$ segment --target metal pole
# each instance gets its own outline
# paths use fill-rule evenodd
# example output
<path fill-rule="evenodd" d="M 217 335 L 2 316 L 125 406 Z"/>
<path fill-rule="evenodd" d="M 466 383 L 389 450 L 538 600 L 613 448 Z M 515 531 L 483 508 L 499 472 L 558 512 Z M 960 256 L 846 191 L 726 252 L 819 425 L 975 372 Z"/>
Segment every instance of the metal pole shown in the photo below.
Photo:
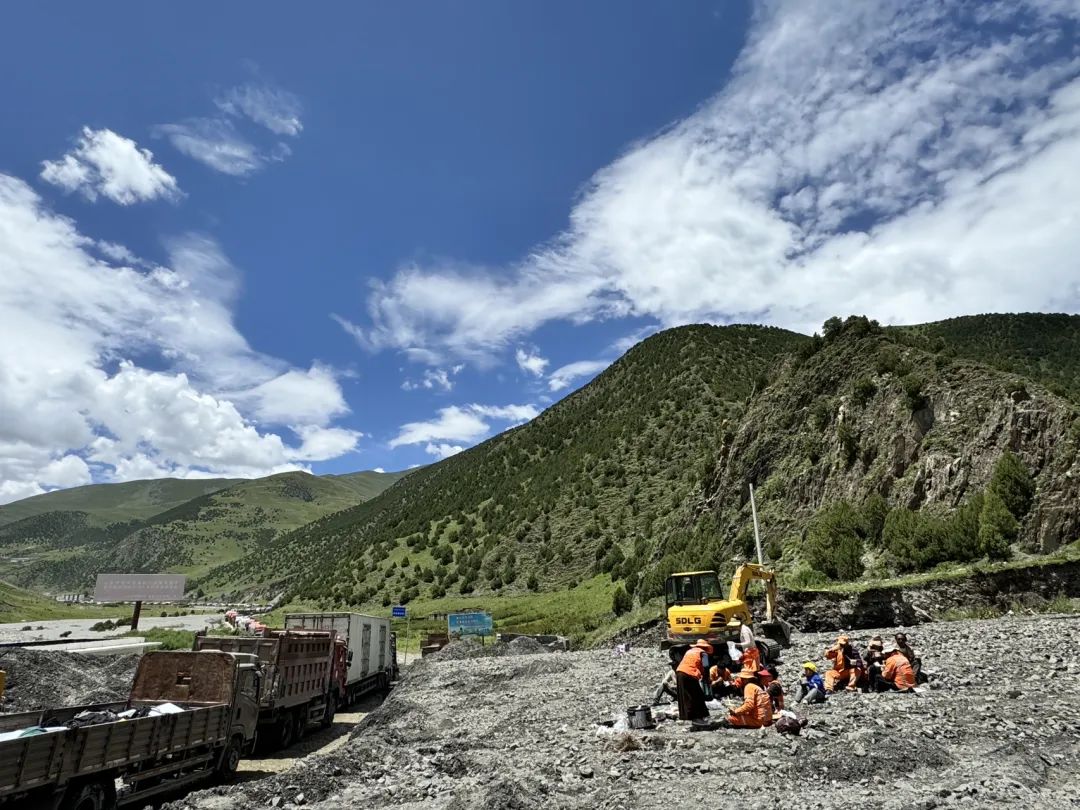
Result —
<path fill-rule="evenodd" d="M 407 615 L 407 625 L 405 641 L 405 656 L 404 665 L 407 665 L 408 657 L 408 645 L 409 635 L 411 624 L 411 615 Z"/>
<path fill-rule="evenodd" d="M 761 543 L 756 505 L 754 495 L 754 489 L 752 483 L 749 486 L 750 497 L 752 509 L 753 520 L 755 539 L 758 562 L 760 565 L 764 566 L 763 552 Z"/>

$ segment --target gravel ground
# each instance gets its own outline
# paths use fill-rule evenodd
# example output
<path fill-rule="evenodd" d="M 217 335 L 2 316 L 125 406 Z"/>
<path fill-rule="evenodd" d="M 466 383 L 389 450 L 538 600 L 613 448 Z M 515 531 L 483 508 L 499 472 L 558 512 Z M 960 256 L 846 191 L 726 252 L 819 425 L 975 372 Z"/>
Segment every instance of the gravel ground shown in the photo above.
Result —
<path fill-rule="evenodd" d="M 781 736 L 772 729 L 693 732 L 677 721 L 662 722 L 656 730 L 614 734 L 596 723 L 624 714 L 627 706 L 648 701 L 665 664 L 656 648 L 637 647 L 622 657 L 607 651 L 494 656 L 438 655 L 420 661 L 382 706 L 360 723 L 349 742 L 332 753 L 306 758 L 287 771 L 259 781 L 195 793 L 168 806 L 174 810 L 244 810 L 295 805 L 323 810 L 346 807 L 447 808 L 630 808 L 696 804 L 767 808 L 833 808 L 868 802 L 884 810 L 895 808 L 1080 806 L 1080 648 L 1076 641 L 1080 616 L 1000 619 L 923 625 L 910 634 L 936 678 L 926 695 L 838 695 L 825 706 L 799 708 L 810 724 L 799 738 Z M 799 635 L 781 670 L 790 686 L 804 657 L 820 660 L 833 635 Z M 855 635 L 861 647 L 874 631 Z"/>
<path fill-rule="evenodd" d="M 0 642 L 19 642 L 57 640 L 63 640 L 65 632 L 73 638 L 84 638 L 101 639 L 124 634 L 130 629 L 125 626 L 112 631 L 91 631 L 90 627 L 103 619 L 63 619 L 54 620 L 6 623 L 0 624 Z M 212 613 L 175 617 L 162 617 L 153 615 L 153 609 L 158 606 L 145 607 L 140 619 L 140 629 L 163 628 L 198 630 L 208 625 L 219 624 L 224 620 L 224 613 Z M 131 613 L 129 609 L 123 618 L 130 618 Z M 111 618 L 119 619 L 119 615 Z"/>
<path fill-rule="evenodd" d="M 7 648 L 0 650 L 0 668 L 7 673 L 7 684 L 0 708 L 3 712 L 16 712 L 63 706 L 109 702 L 127 699 L 138 661 L 138 655 L 119 655 L 85 656 L 76 654 L 32 649 Z"/>

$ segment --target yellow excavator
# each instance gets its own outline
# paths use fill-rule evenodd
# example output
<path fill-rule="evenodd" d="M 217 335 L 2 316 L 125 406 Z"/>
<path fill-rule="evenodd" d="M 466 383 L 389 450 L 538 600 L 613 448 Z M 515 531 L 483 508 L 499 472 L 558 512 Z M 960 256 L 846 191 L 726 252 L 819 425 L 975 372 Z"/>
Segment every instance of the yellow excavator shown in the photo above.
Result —
<path fill-rule="evenodd" d="M 777 589 L 775 573 L 760 564 L 746 563 L 736 568 L 727 597 L 722 592 L 718 574 L 714 571 L 693 571 L 672 574 L 667 580 L 665 588 L 665 604 L 667 620 L 667 634 L 660 646 L 668 650 L 673 660 L 680 659 L 689 645 L 703 639 L 713 644 L 716 654 L 712 660 L 727 664 L 727 641 L 738 641 L 741 622 L 755 630 L 755 638 L 764 662 L 769 663 L 779 659 L 781 649 L 790 645 L 791 627 L 776 615 Z M 765 583 L 766 602 L 765 621 L 755 626 L 746 600 L 748 587 L 751 581 L 761 581 Z"/>

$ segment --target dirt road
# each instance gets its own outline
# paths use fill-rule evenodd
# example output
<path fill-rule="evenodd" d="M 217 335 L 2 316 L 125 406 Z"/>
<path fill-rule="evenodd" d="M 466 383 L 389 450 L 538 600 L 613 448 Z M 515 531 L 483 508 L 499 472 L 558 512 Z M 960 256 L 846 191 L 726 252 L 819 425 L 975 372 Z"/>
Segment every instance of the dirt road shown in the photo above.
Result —
<path fill-rule="evenodd" d="M 125 634 L 131 628 L 124 626 L 112 631 L 91 631 L 90 627 L 103 619 L 64 619 L 57 620 L 22 622 L 0 624 L 0 643 L 54 640 L 61 640 L 65 632 L 74 638 L 106 638 Z M 152 611 L 148 609 L 143 612 L 138 629 L 163 628 L 190 630 L 198 630 L 208 625 L 220 624 L 224 619 L 224 614 L 211 613 L 174 617 L 163 617 L 151 615 Z M 130 619 L 130 610 L 124 617 Z M 119 614 L 113 620 L 122 618 Z M 32 630 L 24 630 L 28 625 Z"/>
<path fill-rule="evenodd" d="M 308 732 L 304 739 L 294 744 L 287 749 L 266 754 L 257 754 L 252 757 L 241 760 L 237 780 L 243 782 L 259 779 L 286 770 L 303 758 L 312 754 L 327 754 L 343 746 L 348 740 L 348 735 L 361 720 L 382 703 L 383 699 L 382 695 L 374 695 L 363 698 L 346 711 L 340 712 L 336 715 L 334 724 L 328 729 Z"/>

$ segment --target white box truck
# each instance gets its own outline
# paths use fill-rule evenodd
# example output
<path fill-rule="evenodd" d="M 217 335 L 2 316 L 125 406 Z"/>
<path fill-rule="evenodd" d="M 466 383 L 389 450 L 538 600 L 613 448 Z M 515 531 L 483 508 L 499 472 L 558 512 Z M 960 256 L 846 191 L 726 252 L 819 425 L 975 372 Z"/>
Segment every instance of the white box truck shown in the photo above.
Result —
<path fill-rule="evenodd" d="M 338 697 L 339 707 L 351 705 L 363 695 L 374 691 L 388 690 L 392 681 L 397 678 L 396 646 L 389 619 L 356 613 L 294 613 L 286 614 L 284 621 L 286 630 L 333 630 L 347 642 L 347 677 Z"/>

